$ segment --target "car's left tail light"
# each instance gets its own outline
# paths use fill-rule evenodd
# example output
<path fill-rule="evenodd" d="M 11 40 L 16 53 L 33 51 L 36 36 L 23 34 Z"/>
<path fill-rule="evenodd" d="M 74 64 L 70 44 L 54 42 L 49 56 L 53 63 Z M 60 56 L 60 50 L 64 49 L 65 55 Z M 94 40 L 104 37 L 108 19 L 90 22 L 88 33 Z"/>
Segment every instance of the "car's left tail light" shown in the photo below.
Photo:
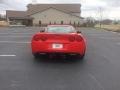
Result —
<path fill-rule="evenodd" d="M 47 39 L 47 37 L 43 36 L 35 35 L 33 38 L 33 40 L 38 41 L 42 40 L 40 41 L 46 41 Z"/>
<path fill-rule="evenodd" d="M 40 40 L 45 41 L 47 40 L 47 37 L 43 36 L 41 36 Z"/>

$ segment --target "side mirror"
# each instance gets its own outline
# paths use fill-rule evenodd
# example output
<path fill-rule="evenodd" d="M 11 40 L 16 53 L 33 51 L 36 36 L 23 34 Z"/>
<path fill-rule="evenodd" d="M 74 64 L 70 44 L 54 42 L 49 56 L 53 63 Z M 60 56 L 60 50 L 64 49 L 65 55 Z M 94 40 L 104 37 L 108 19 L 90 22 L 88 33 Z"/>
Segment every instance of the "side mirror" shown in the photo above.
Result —
<path fill-rule="evenodd" d="M 77 31 L 77 33 L 81 33 L 81 31 Z"/>

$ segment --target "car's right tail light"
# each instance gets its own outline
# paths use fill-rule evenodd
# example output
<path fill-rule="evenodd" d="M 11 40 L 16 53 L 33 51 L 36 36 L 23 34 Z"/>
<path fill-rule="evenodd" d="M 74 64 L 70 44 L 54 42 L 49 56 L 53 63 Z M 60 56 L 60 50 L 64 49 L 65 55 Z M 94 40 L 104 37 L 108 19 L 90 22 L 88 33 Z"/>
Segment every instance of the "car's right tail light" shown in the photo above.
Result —
<path fill-rule="evenodd" d="M 84 39 L 82 37 L 78 35 L 77 37 L 76 35 L 76 41 L 80 42 Z"/>
<path fill-rule="evenodd" d="M 70 36 L 69 39 L 70 42 L 74 42 L 75 41 L 75 37 L 74 36 Z"/>

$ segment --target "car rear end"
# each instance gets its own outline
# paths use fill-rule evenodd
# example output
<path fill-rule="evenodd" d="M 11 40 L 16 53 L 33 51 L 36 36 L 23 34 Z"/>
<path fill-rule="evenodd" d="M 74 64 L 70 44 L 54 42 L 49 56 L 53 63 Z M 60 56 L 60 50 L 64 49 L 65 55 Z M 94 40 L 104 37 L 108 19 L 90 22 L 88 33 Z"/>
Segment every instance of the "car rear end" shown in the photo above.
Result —
<path fill-rule="evenodd" d="M 32 52 L 33 54 L 37 53 L 41 54 L 42 53 L 54 53 L 69 54 L 78 54 L 83 55 L 85 52 L 85 41 L 81 34 L 74 33 L 68 34 L 63 34 L 47 33 L 39 33 L 35 35 L 34 34 L 32 41 L 31 46 L 32 44 Z"/>

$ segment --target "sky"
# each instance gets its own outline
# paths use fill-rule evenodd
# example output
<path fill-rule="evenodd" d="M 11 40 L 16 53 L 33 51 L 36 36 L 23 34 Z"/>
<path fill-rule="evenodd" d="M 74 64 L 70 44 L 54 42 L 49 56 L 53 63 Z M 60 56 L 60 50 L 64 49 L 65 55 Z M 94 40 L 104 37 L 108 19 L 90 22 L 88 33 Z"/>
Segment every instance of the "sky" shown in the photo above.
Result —
<path fill-rule="evenodd" d="M 32 3 L 81 3 L 82 7 L 81 8 L 82 13 L 81 14 L 82 17 L 92 17 L 96 19 L 100 19 L 101 17 L 99 16 L 102 16 L 102 19 L 110 19 L 117 20 L 119 19 L 120 21 L 120 0 L 0 0 L 0 13 L 4 14 L 5 12 L 5 10 L 24 10 L 28 9 L 26 7 L 27 4 Z"/>

